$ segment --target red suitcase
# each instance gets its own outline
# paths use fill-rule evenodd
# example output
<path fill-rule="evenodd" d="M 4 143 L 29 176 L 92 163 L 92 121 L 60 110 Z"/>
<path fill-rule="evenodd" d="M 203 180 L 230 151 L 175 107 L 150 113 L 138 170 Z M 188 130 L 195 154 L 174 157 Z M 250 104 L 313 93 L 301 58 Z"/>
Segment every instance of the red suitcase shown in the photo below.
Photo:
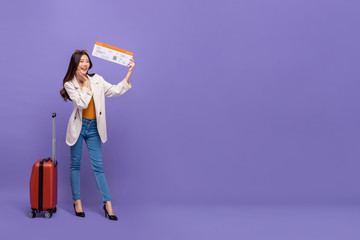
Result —
<path fill-rule="evenodd" d="M 52 214 L 56 212 L 57 198 L 57 172 L 56 149 L 56 138 L 55 136 L 56 132 L 55 128 L 56 120 L 56 113 L 53 113 L 52 117 L 53 119 L 53 125 L 52 154 L 52 158 L 41 159 L 36 162 L 33 166 L 31 175 L 30 180 L 30 194 L 31 210 L 29 213 L 29 217 L 33 218 L 37 215 L 35 214 L 45 211 L 45 218 L 51 218 Z"/>

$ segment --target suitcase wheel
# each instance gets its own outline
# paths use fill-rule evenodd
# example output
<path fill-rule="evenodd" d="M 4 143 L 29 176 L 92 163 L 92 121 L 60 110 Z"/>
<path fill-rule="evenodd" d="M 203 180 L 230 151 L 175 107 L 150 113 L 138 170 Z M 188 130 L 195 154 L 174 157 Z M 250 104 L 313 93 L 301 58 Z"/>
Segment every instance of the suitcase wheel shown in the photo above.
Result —
<path fill-rule="evenodd" d="M 52 213 L 48 211 L 46 212 L 45 213 L 45 218 L 51 218 L 52 217 Z"/>
<path fill-rule="evenodd" d="M 31 218 L 35 218 L 36 214 L 34 211 L 30 211 L 28 214 L 29 217 Z"/>

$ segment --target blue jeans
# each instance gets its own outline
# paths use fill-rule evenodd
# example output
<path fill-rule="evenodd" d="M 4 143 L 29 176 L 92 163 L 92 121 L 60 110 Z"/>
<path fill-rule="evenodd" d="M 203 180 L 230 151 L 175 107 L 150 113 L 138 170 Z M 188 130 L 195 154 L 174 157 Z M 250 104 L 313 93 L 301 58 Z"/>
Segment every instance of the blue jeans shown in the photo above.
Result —
<path fill-rule="evenodd" d="M 70 147 L 71 156 L 70 173 L 70 177 L 72 192 L 73 199 L 76 200 L 80 199 L 80 171 L 82 150 L 83 140 L 85 140 L 90 156 L 92 169 L 96 179 L 97 186 L 102 196 L 103 202 L 110 201 L 110 196 L 107 184 L 103 170 L 102 161 L 102 145 L 100 137 L 98 132 L 97 127 L 96 119 L 90 119 L 82 118 L 82 128 L 79 137 L 77 141 L 74 145 Z"/>

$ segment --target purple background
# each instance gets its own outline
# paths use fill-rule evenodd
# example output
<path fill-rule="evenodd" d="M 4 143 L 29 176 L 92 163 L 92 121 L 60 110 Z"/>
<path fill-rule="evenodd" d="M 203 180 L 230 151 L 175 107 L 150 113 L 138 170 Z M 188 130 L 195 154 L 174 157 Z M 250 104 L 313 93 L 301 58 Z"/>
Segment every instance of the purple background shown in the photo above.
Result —
<path fill-rule="evenodd" d="M 69 231 L 58 233 L 58 237 L 81 234 L 81 229 L 93 237 L 96 231 L 88 226 L 97 226 L 101 212 L 101 199 L 90 167 L 88 154 L 84 147 L 81 176 L 83 204 L 88 216 L 83 222 L 73 217 L 69 177 L 69 148 L 65 143 L 66 127 L 73 105 L 63 101 L 59 94 L 73 49 L 86 49 L 91 53 L 95 40 L 135 52 L 136 67 L 131 78 L 133 88 L 123 96 L 107 99 L 108 142 L 103 145 L 104 168 L 116 212 L 121 216 L 120 224 L 110 225 L 103 220 L 106 233 L 137 239 L 186 239 L 199 238 L 230 239 L 245 236 L 249 239 L 295 239 L 290 233 L 309 239 L 318 239 L 326 234 L 327 239 L 337 239 L 346 232 L 348 240 L 360 233 L 356 226 L 352 229 L 351 220 L 360 221 L 358 203 L 360 199 L 359 170 L 359 130 L 360 113 L 356 104 L 360 101 L 359 88 L 359 1 L 322 0 L 166 1 L 77 1 L 63 0 L 59 1 L 2 1 L 0 9 L 1 52 L 0 57 L 1 79 L 1 143 L 2 164 L 0 177 L 2 221 L 9 223 L 5 236 L 15 228 L 19 220 L 26 228 L 22 234 L 40 224 L 49 224 L 49 230 L 62 225 Z M 37 159 L 51 155 L 51 114 L 57 112 L 57 146 L 59 166 L 59 211 L 53 220 L 25 218 L 29 207 L 28 185 L 32 166 Z M 109 82 L 116 84 L 126 76 L 127 68 L 92 56 L 94 66 L 91 71 L 101 75 Z M 318 205 L 317 209 L 286 208 L 290 205 Z M 271 207 L 261 210 L 262 206 L 284 206 L 280 210 Z M 337 220 L 324 222 L 322 218 Z M 318 228 L 312 225 L 321 222 Z"/>

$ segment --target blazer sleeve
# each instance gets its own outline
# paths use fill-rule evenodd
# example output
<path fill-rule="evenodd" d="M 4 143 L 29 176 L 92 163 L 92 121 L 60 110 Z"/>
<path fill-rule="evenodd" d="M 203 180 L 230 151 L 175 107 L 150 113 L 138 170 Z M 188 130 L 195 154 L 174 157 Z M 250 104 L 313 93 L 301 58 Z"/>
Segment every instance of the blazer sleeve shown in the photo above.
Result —
<path fill-rule="evenodd" d="M 100 76 L 101 81 L 104 89 L 104 93 L 106 97 L 114 97 L 119 96 L 123 94 L 131 88 L 131 84 L 126 81 L 125 79 L 119 83 L 115 85 L 113 85 L 107 82 Z"/>
<path fill-rule="evenodd" d="M 82 90 L 78 88 L 75 88 L 74 84 L 71 82 L 66 82 L 64 85 L 64 87 L 69 96 L 72 101 L 75 108 L 86 109 L 93 95 L 93 92 L 89 89 L 85 87 L 82 88 Z"/>

